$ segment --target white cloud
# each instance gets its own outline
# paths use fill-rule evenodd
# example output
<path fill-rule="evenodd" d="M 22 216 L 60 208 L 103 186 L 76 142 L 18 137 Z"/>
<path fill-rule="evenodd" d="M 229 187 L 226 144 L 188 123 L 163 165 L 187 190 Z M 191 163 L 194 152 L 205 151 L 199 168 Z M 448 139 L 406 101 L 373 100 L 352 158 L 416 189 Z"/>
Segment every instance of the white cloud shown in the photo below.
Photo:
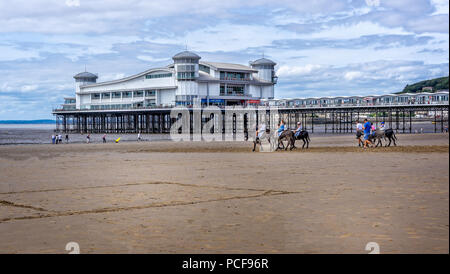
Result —
<path fill-rule="evenodd" d="M 431 2 L 433 5 L 435 9 L 435 11 L 433 14 L 433 15 L 442 14 L 449 14 L 449 1 L 447 0 L 431 0 Z"/>
<path fill-rule="evenodd" d="M 402 35 L 413 34 L 406 31 L 400 27 L 391 28 L 393 27 L 385 27 L 375 22 L 366 21 L 362 21 L 362 22 L 333 25 L 329 26 L 321 31 L 315 32 L 310 34 L 300 35 L 301 38 L 308 39 L 356 39 L 362 36 L 377 35 Z"/>
<path fill-rule="evenodd" d="M 376 7 L 380 5 L 380 0 L 365 0 L 366 4 L 369 6 L 374 6 Z"/>
<path fill-rule="evenodd" d="M 20 49 L 12 45 L 1 45 L 0 43 L 0 61 L 8 61 L 21 60 L 35 58 L 39 58 L 39 54 L 38 51 L 32 49 L 28 50 Z"/>
<path fill-rule="evenodd" d="M 353 80 L 354 79 L 360 78 L 362 75 L 362 73 L 358 71 L 350 71 L 345 73 L 344 78 L 349 81 Z"/>
<path fill-rule="evenodd" d="M 384 90 L 397 91 L 408 83 L 448 74 L 448 0 L 326 0 L 304 1 L 280 0 L 229 1 L 143 0 L 124 1 L 120 0 L 93 0 L 15 0 L 13 6 L 7 0 L 0 0 L 0 92 L 15 99 L 0 104 L 14 110 L 24 111 L 24 104 L 33 113 L 46 113 L 50 116 L 49 104 L 58 104 L 64 95 L 73 95 L 73 75 L 83 70 L 86 63 L 90 72 L 100 73 L 100 81 L 122 78 L 168 62 L 173 54 L 182 49 L 187 41 L 190 50 L 198 52 L 204 60 L 240 63 L 244 64 L 259 57 L 263 51 L 267 57 L 278 63 L 277 73 L 280 77 L 276 90 L 276 97 L 318 94 L 341 95 L 356 93 L 365 94 Z"/>
<path fill-rule="evenodd" d="M 78 0 L 66 0 L 65 2 L 68 7 L 79 7 L 80 5 L 80 1 Z"/>
<path fill-rule="evenodd" d="M 312 72 L 321 68 L 321 66 L 319 65 L 312 64 L 308 64 L 304 66 L 295 66 L 283 65 L 279 67 L 277 71 L 277 75 L 280 77 L 284 77 L 299 76 L 310 74 Z"/>
<path fill-rule="evenodd" d="M 280 29 L 274 26 L 256 25 L 226 24 L 220 24 L 215 26 L 211 26 L 186 33 L 184 36 L 167 38 L 149 38 L 148 41 L 164 44 L 183 45 L 188 42 L 189 47 L 196 51 L 207 51 L 207 52 L 220 50 L 227 51 L 241 51 L 253 47 L 270 46 L 274 40 L 290 38 L 295 38 L 296 34 L 292 32 Z"/>
<path fill-rule="evenodd" d="M 152 56 L 146 55 L 139 55 L 135 58 L 137 58 L 144 61 L 155 62 L 160 62 L 165 61 L 170 62 L 170 57 L 164 58 L 156 58 Z"/>
<path fill-rule="evenodd" d="M 24 92 L 34 91 L 34 90 L 38 89 L 38 85 L 25 85 L 21 87 L 21 91 Z"/>

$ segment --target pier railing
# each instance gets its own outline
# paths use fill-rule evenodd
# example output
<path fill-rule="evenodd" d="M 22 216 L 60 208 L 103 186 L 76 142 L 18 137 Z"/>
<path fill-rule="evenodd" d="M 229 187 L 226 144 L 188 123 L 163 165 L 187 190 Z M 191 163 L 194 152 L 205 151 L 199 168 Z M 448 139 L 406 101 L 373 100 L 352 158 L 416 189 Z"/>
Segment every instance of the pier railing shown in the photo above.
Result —
<path fill-rule="evenodd" d="M 353 103 L 331 104 L 298 104 L 293 105 L 285 104 L 279 104 L 275 105 L 269 104 L 261 104 L 257 105 L 253 104 L 252 105 L 256 106 L 277 107 L 287 109 L 287 108 L 292 109 L 306 108 L 306 109 L 338 107 L 390 107 L 413 106 L 419 106 L 442 105 L 448 105 L 450 101 L 440 101 L 438 102 L 417 102 L 399 103 L 395 102 L 391 103 Z M 170 109 L 176 106 L 174 105 L 146 106 L 137 106 L 117 107 L 114 105 L 109 105 L 115 107 L 89 108 L 78 109 L 68 108 L 54 108 L 52 112 L 76 111 L 80 111 L 117 110 L 147 110 L 166 109 Z M 190 105 L 185 106 L 190 109 L 195 106 Z M 202 104 L 202 108 L 206 106 L 205 104 Z M 220 105 L 219 108 L 226 108 Z"/>

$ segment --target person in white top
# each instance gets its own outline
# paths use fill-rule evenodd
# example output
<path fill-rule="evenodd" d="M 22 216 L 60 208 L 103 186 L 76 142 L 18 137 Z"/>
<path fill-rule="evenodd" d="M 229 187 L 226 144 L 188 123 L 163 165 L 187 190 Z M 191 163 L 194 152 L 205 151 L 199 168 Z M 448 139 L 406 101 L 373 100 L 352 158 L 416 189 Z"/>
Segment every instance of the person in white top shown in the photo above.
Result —
<path fill-rule="evenodd" d="M 358 146 L 361 146 L 362 145 L 362 141 L 360 137 L 363 135 L 363 125 L 358 119 L 356 122 L 356 138 L 358 141 Z"/>
<path fill-rule="evenodd" d="M 256 133 L 257 138 L 260 138 L 265 134 L 266 130 L 266 126 L 264 123 L 262 124 L 258 127 L 258 129 Z"/>

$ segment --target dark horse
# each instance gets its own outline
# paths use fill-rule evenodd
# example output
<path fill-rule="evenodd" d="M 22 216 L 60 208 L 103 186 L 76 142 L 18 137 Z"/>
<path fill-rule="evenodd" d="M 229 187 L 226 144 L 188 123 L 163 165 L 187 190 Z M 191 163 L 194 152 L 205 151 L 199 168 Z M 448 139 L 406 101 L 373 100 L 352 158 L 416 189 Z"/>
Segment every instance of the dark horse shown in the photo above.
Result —
<path fill-rule="evenodd" d="M 298 147 L 295 146 L 295 141 L 298 140 L 302 140 L 303 142 L 302 149 L 304 149 L 306 144 L 306 148 L 309 148 L 309 144 L 310 140 L 308 132 L 304 130 L 300 131 L 299 135 L 295 137 L 295 131 L 287 130 L 280 135 L 278 144 L 278 149 L 283 149 L 283 147 L 286 151 L 289 146 L 290 146 L 290 150 L 291 150 Z M 282 141 L 284 140 L 288 140 L 288 143 L 286 147 L 284 147 L 284 143 Z"/>
<path fill-rule="evenodd" d="M 290 130 L 286 130 L 282 132 L 278 138 L 278 145 L 276 150 L 281 149 L 287 150 L 288 147 L 289 149 L 289 146 L 291 151 L 294 147 L 295 149 L 295 140 L 294 133 Z M 287 144 L 285 147 L 283 141 L 286 140 L 287 140 Z"/>
<path fill-rule="evenodd" d="M 302 148 L 303 150 L 306 144 L 306 148 L 309 148 L 309 141 L 310 143 L 309 133 L 305 130 L 301 130 L 298 136 L 295 136 L 295 134 L 294 134 L 295 140 L 302 140 L 303 142 Z"/>
<path fill-rule="evenodd" d="M 381 139 L 383 138 L 386 141 L 387 138 L 389 141 L 389 143 L 384 147 L 389 147 L 393 141 L 395 147 L 397 138 L 393 129 L 387 129 L 385 130 L 377 129 L 373 135 L 372 133 L 369 137 L 369 141 L 370 141 L 374 144 L 376 144 L 375 147 L 378 147 L 379 145 L 383 146 L 382 143 Z"/>

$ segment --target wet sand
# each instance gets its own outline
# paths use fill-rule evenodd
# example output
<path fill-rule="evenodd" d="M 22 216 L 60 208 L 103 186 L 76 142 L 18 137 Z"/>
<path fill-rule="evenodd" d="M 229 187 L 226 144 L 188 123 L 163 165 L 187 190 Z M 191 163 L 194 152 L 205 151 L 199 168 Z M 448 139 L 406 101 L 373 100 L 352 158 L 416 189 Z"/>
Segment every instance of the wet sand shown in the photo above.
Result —
<path fill-rule="evenodd" d="M 398 147 L 366 149 L 356 148 L 354 137 L 350 135 L 330 136 L 312 136 L 310 149 L 271 153 L 252 153 L 250 142 L 175 143 L 167 142 L 152 142 L 107 144 L 19 145 L 0 146 L 0 253 L 65 253 L 65 244 L 74 241 L 80 244 L 81 253 L 367 253 L 364 246 L 369 242 L 378 242 L 381 253 L 449 253 L 449 237 L 449 138 L 447 134 L 399 135 Z"/>

